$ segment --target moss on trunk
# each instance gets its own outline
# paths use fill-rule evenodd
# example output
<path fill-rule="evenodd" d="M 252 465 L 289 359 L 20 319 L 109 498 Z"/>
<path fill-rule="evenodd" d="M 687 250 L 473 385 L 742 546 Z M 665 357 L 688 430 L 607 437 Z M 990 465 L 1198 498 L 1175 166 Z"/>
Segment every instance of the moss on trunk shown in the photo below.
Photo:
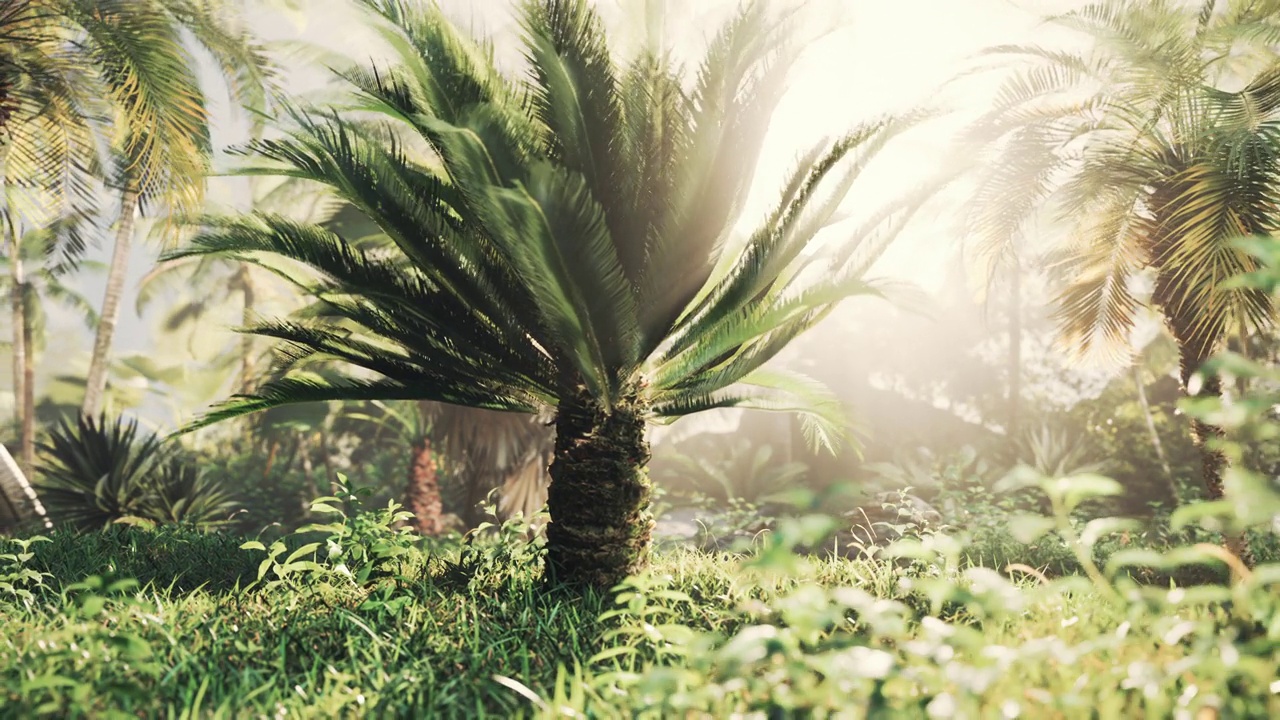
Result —
<path fill-rule="evenodd" d="M 548 574 L 555 581 L 607 589 L 646 566 L 654 521 L 650 512 L 651 484 L 644 469 L 651 455 L 645 435 L 644 408 L 634 395 L 620 399 L 608 414 L 584 391 L 576 397 L 562 400 L 557 414 L 555 445 L 548 498 L 550 522 L 547 528 Z"/>

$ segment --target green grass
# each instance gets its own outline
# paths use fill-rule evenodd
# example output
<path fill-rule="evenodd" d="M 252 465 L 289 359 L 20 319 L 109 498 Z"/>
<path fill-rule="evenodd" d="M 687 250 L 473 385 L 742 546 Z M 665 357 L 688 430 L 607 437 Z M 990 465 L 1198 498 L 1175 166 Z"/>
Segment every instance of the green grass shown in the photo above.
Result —
<path fill-rule="evenodd" d="M 1280 717 L 1280 686 L 1272 687 L 1280 653 L 1276 566 L 1267 566 L 1233 591 L 1216 585 L 1173 592 L 1120 580 L 1101 586 L 1075 575 L 1051 581 L 1011 581 L 987 569 L 962 568 L 946 538 L 926 539 L 915 561 L 827 560 L 794 556 L 786 550 L 806 528 L 784 527 L 751 557 L 668 550 L 655 556 L 652 570 L 618 595 L 585 594 L 542 584 L 537 547 L 514 542 L 518 527 L 473 541 L 413 545 L 375 520 L 337 522 L 338 554 L 329 559 L 322 543 L 314 566 L 285 569 L 275 584 L 254 584 L 264 552 L 238 549 L 241 539 L 173 530 L 116 529 L 83 537 L 60 533 L 0 563 L 0 716 L 389 717 L 571 716 L 564 709 L 595 717 L 688 715 L 714 717 L 753 712 L 776 716 L 843 714 L 850 717 L 1156 717 L 1216 706 L 1224 717 Z M 393 548 L 368 562 L 369 576 L 358 582 L 335 570 L 339 561 L 357 573 L 360 548 Z M 289 552 L 323 532 L 290 539 Z M 44 574 L 42 582 L 16 574 L 18 567 Z"/>

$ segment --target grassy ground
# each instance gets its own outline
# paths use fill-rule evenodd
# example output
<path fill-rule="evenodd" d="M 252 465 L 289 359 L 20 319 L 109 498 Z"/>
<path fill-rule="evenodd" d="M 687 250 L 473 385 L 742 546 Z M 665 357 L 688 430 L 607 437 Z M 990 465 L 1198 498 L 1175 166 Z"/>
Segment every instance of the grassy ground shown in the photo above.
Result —
<path fill-rule="evenodd" d="M 677 550 L 657 554 L 651 571 L 615 596 L 577 593 L 541 584 L 538 548 L 512 542 L 518 527 L 470 544 L 415 545 L 386 530 L 384 519 L 340 519 L 326 530 L 291 538 L 283 551 L 240 549 L 240 538 L 124 528 L 88 536 L 57 534 L 24 553 L 10 542 L 0 563 L 0 715 L 304 717 L 655 716 L 800 715 L 864 717 L 1280 717 L 1280 630 L 1275 565 L 1263 568 L 1247 583 L 1174 590 L 1083 578 L 1011 580 L 989 569 L 962 567 L 957 549 L 938 537 L 914 547 L 915 560 L 825 560 L 797 557 L 786 550 L 807 530 L 801 522 L 782 529 L 753 555 L 709 555 Z"/>

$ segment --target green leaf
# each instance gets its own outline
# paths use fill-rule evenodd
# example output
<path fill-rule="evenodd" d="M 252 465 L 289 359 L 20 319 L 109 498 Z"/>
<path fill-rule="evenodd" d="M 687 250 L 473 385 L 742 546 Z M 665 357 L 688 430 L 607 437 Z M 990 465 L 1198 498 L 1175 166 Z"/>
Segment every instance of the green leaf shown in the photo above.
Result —
<path fill-rule="evenodd" d="M 304 556 L 315 553 L 323 544 L 319 542 L 313 542 L 302 545 L 289 555 L 282 564 L 287 565 L 292 565 L 295 561 Z"/>
<path fill-rule="evenodd" d="M 1085 473 L 1059 478 L 1045 483 L 1046 490 L 1052 497 L 1056 496 L 1062 500 L 1068 512 L 1072 511 L 1082 502 L 1089 499 L 1119 495 L 1123 493 L 1123 486 L 1113 479 L 1093 473 Z"/>
<path fill-rule="evenodd" d="M 1227 499 L 1216 501 L 1199 501 L 1183 505 L 1174 510 L 1170 519 L 1171 530 L 1179 531 L 1191 525 L 1204 525 L 1206 520 L 1211 520 L 1212 527 L 1206 526 L 1206 529 L 1221 529 L 1223 525 L 1223 520 L 1231 515 L 1233 511 L 1233 503 Z"/>
<path fill-rule="evenodd" d="M 1125 532 L 1133 532 L 1142 530 L 1142 524 L 1136 519 L 1109 517 L 1093 519 L 1086 524 L 1080 535 L 1080 541 L 1087 547 L 1091 547 L 1096 544 L 1098 540 L 1107 535 Z"/>
<path fill-rule="evenodd" d="M 1011 535 L 1020 542 L 1026 544 L 1033 544 L 1055 528 L 1056 522 L 1053 518 L 1037 515 L 1028 515 L 1024 514 L 1010 518 L 1008 524 Z"/>

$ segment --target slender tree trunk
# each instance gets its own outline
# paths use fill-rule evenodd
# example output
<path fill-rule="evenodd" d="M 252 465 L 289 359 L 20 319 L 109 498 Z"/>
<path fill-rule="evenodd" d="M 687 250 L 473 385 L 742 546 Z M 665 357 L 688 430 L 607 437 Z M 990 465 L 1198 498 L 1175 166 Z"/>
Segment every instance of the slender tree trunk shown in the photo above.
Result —
<path fill-rule="evenodd" d="M 1162 468 L 1163 474 L 1166 480 L 1171 505 L 1177 507 L 1179 499 L 1179 494 L 1175 478 L 1156 427 L 1145 389 L 1140 367 L 1135 365 L 1133 369 L 1133 376 L 1139 401 L 1152 444 Z"/>
<path fill-rule="evenodd" d="M 1012 266 L 1009 294 L 1009 342 L 1008 369 L 1009 375 L 1008 398 L 1008 438 L 1016 443 L 1021 433 L 1021 399 L 1022 387 L 1021 368 L 1022 316 L 1021 269 L 1016 259 Z"/>
<path fill-rule="evenodd" d="M 24 283 L 23 288 L 22 322 L 20 336 L 22 340 L 22 390 L 21 395 L 22 419 L 20 431 L 20 440 L 21 466 L 26 473 L 30 474 L 35 464 L 35 399 L 34 395 L 35 355 L 32 321 L 34 295 Z"/>
<path fill-rule="evenodd" d="M 321 453 L 321 461 L 325 475 L 329 493 L 332 495 L 340 495 L 337 477 L 332 465 L 331 450 L 329 443 L 329 433 L 327 429 L 321 429 L 318 434 Z"/>
<path fill-rule="evenodd" d="M 252 310 L 256 301 L 257 289 L 248 263 L 242 263 L 237 274 L 237 281 L 241 291 L 243 300 L 242 311 L 242 324 L 248 326 L 252 321 Z M 254 383 L 254 367 L 252 354 L 254 345 L 254 337 L 247 333 L 241 335 L 241 353 L 239 378 L 240 392 L 248 394 L 252 391 Z"/>
<path fill-rule="evenodd" d="M 273 438 L 269 443 L 267 456 L 263 470 L 263 476 L 264 480 L 268 478 L 275 461 L 279 446 L 279 441 Z"/>
<path fill-rule="evenodd" d="M 8 224 L 6 228 L 9 232 L 8 243 L 10 253 L 11 287 L 11 312 L 12 364 L 14 395 L 14 431 L 21 438 L 24 421 L 23 412 L 25 391 L 24 384 L 25 377 L 24 370 L 25 347 L 23 330 L 26 320 L 24 296 L 25 278 L 20 246 L 12 224 Z M 18 463 L 24 474 L 30 474 L 30 468 L 24 466 L 23 454 L 19 452 Z"/>
<path fill-rule="evenodd" d="M 309 438 L 304 435 L 299 442 L 299 449 L 304 476 L 312 487 L 312 497 L 316 497 L 321 496 L 322 492 L 315 477 Z"/>
<path fill-rule="evenodd" d="M 119 317 L 119 309 L 122 300 L 134 230 L 136 211 L 139 197 L 136 189 L 130 185 L 123 190 L 121 198 L 121 208 L 104 297 L 86 381 L 86 389 L 81 411 L 83 416 L 94 417 L 102 412 L 107 382 L 107 374 L 114 331 Z"/>
<path fill-rule="evenodd" d="M 443 505 L 438 482 L 438 467 L 429 438 L 422 437 L 413 443 L 411 452 L 406 489 L 406 508 L 414 514 L 413 525 L 421 535 L 435 536 L 443 531 Z"/>
<path fill-rule="evenodd" d="M 609 589 L 647 564 L 654 521 L 649 509 L 652 487 L 644 468 L 650 458 L 642 407 L 634 396 L 621 398 L 611 413 L 606 413 L 584 390 L 576 397 L 562 399 L 557 413 L 555 446 L 548 497 L 550 520 L 547 530 L 548 571 L 552 580 Z"/>

